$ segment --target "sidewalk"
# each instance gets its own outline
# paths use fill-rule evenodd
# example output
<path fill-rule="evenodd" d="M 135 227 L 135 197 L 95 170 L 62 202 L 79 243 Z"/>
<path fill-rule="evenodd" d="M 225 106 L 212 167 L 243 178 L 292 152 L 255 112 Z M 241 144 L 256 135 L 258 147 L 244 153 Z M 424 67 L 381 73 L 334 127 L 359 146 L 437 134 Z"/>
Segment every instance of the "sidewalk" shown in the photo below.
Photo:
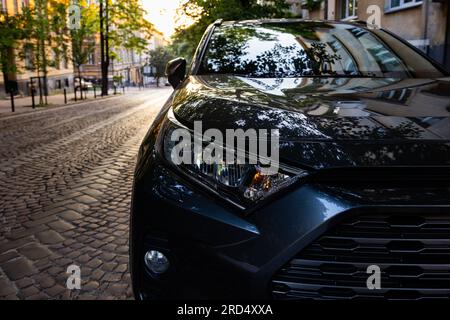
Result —
<path fill-rule="evenodd" d="M 101 91 L 97 91 L 97 98 L 94 98 L 94 91 L 88 91 L 86 95 L 87 99 L 80 100 L 80 96 L 77 92 L 77 100 L 75 103 L 74 96 L 74 92 L 67 93 L 67 104 L 64 103 L 64 95 L 62 94 L 51 95 L 47 97 L 48 106 L 39 106 L 39 96 L 35 96 L 35 102 L 36 106 L 34 110 L 32 107 L 32 101 L 31 96 L 27 97 L 14 97 L 15 112 L 12 112 L 10 99 L 0 99 L 0 117 L 10 116 L 17 114 L 31 112 L 39 110 L 43 110 L 55 107 L 91 101 L 102 99 L 109 97 L 114 96 L 112 88 L 109 91 L 109 95 L 105 97 L 101 97 L 100 92 Z M 141 89 L 134 87 L 125 88 L 125 94 L 132 92 L 137 92 L 150 89 L 149 88 Z M 117 95 L 124 94 L 121 88 L 117 90 Z M 83 95 L 84 98 L 84 92 Z"/>

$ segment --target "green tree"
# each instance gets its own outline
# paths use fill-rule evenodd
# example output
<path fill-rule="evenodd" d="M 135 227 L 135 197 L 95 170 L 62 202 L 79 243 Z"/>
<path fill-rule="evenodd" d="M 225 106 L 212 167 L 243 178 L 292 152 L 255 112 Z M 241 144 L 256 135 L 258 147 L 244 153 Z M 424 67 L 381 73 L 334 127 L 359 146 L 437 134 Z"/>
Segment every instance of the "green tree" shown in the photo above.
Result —
<path fill-rule="evenodd" d="M 47 82 L 48 71 L 49 67 L 54 67 L 62 58 L 67 58 L 69 38 L 65 19 L 68 0 L 35 0 L 33 7 L 29 8 L 23 7 L 23 14 L 25 18 L 24 29 L 26 36 L 23 46 L 24 50 L 34 53 L 30 56 L 33 58 L 32 67 L 36 72 L 38 77 L 43 77 L 42 86 L 45 99 L 40 94 L 39 104 L 47 104 L 48 87 Z M 55 58 L 49 58 L 49 53 L 53 51 Z"/>
<path fill-rule="evenodd" d="M 190 61 L 201 38 L 208 25 L 219 19 L 228 20 L 240 20 L 264 18 L 276 18 L 289 17 L 290 15 L 287 10 L 288 6 L 285 0 L 273 0 L 262 3 L 257 0 L 185 0 L 178 9 L 179 15 L 183 15 L 188 17 L 196 22 L 188 26 L 184 25 L 180 26 L 176 31 L 173 38 L 172 50 L 179 56 L 183 56 Z"/>
<path fill-rule="evenodd" d="M 146 12 L 143 8 L 140 0 L 126 0 L 120 1 L 104 0 L 100 0 L 101 9 L 103 10 L 100 19 L 100 33 L 102 53 L 102 94 L 107 95 L 108 69 L 110 61 L 110 55 L 115 48 L 123 48 L 133 50 L 139 53 L 144 51 L 154 30 L 154 25 L 144 18 Z"/>
<path fill-rule="evenodd" d="M 34 32 L 32 32 L 32 41 L 30 42 L 34 47 L 35 66 L 37 73 L 38 77 L 43 75 L 43 88 L 45 98 L 48 94 L 48 87 L 47 83 L 48 67 L 47 47 L 50 43 L 50 39 L 51 35 L 48 12 L 48 4 L 47 0 L 35 0 L 35 9 L 33 17 Z M 44 101 L 42 99 L 42 95 L 38 104 L 43 105 Z M 47 104 L 47 101 L 44 102 Z"/>
<path fill-rule="evenodd" d="M 173 56 L 169 49 L 166 47 L 157 47 L 156 49 L 148 51 L 149 58 L 148 61 L 148 65 L 152 67 L 154 71 L 154 75 L 156 79 L 156 83 L 157 87 L 159 87 L 159 83 L 161 76 L 162 78 L 165 74 L 165 69 L 167 62 L 173 58 Z"/>
<path fill-rule="evenodd" d="M 13 16 L 9 16 L 6 11 L 1 10 L 0 13 L 0 68 L 3 74 L 6 94 L 7 92 L 7 84 L 9 80 L 9 74 L 16 72 L 17 69 L 15 64 L 13 63 L 14 59 L 14 52 L 19 46 L 20 41 L 26 37 L 25 28 L 24 24 L 26 20 L 23 14 L 17 14 Z"/>
<path fill-rule="evenodd" d="M 70 38 L 72 46 L 72 51 L 71 60 L 75 71 L 79 78 L 81 76 L 81 66 L 87 63 L 89 56 L 95 51 L 95 45 L 96 35 L 99 30 L 99 25 L 98 8 L 93 4 L 88 5 L 85 1 L 79 1 L 78 4 L 80 7 L 80 20 L 78 25 L 70 30 Z"/>
<path fill-rule="evenodd" d="M 122 47 L 128 49 L 132 49 L 138 52 L 143 52 L 146 48 L 154 30 L 154 25 L 144 18 L 146 12 L 143 8 L 140 0 L 125 0 L 110 2 L 109 7 L 110 12 L 109 17 L 110 26 L 109 35 L 110 44 L 111 48 L 118 47 Z"/>
<path fill-rule="evenodd" d="M 68 9 L 68 5 L 67 1 L 52 1 L 48 4 L 52 7 L 52 11 L 49 15 L 49 27 L 51 34 L 49 41 L 49 43 L 54 54 L 54 60 L 49 62 L 49 66 L 59 68 L 61 61 L 69 61 L 69 55 L 70 33 L 67 24 L 67 20 L 66 18 Z"/>

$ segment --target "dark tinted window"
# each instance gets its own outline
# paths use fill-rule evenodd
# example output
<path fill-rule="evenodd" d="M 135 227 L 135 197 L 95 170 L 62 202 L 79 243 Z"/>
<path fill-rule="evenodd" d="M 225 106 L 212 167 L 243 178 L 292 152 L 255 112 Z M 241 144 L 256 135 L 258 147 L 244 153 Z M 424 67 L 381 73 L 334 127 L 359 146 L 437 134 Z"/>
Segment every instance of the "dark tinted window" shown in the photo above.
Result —
<path fill-rule="evenodd" d="M 310 76 L 359 76 L 382 77 L 439 77 L 443 74 L 438 70 L 427 60 L 410 48 L 383 31 L 379 30 L 369 30 L 349 24 L 310 22 L 293 22 L 291 23 L 231 24 L 226 24 L 216 28 L 208 44 L 200 69 L 200 74 L 235 74 L 254 77 L 287 77 Z"/>

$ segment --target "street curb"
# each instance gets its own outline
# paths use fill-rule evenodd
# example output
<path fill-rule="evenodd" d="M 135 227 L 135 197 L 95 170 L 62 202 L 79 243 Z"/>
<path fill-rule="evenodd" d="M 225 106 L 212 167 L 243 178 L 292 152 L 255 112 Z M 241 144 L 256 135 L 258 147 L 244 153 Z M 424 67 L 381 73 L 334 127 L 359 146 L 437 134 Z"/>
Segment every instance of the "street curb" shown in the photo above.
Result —
<path fill-rule="evenodd" d="M 23 112 L 15 114 L 9 114 L 5 116 L 0 115 L 0 121 L 5 120 L 11 119 L 32 114 L 39 114 L 45 112 L 52 111 L 57 108 L 59 109 L 63 109 L 75 106 L 76 105 L 82 105 L 88 103 L 90 103 L 96 101 L 100 101 L 108 99 L 117 98 L 125 96 L 124 94 L 119 94 L 117 95 L 109 95 L 105 97 L 101 97 L 83 101 L 75 102 L 64 105 L 56 105 L 43 108 L 45 109 L 38 110 L 34 110 L 34 112 L 31 108 L 31 111 Z"/>

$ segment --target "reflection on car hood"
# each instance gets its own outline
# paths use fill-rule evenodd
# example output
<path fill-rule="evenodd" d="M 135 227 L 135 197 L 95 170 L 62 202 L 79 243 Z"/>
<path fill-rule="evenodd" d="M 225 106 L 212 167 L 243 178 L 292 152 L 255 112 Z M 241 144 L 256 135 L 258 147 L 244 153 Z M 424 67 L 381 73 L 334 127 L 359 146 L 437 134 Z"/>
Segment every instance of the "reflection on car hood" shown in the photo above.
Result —
<path fill-rule="evenodd" d="M 204 130 L 208 128 L 229 129 L 278 129 L 280 136 L 280 157 L 315 167 L 403 165 L 450 165 L 450 78 L 436 79 L 351 78 L 249 78 L 226 75 L 209 75 L 205 76 L 190 76 L 174 97 L 173 107 L 176 118 L 190 127 L 194 121 L 202 121 Z"/>

